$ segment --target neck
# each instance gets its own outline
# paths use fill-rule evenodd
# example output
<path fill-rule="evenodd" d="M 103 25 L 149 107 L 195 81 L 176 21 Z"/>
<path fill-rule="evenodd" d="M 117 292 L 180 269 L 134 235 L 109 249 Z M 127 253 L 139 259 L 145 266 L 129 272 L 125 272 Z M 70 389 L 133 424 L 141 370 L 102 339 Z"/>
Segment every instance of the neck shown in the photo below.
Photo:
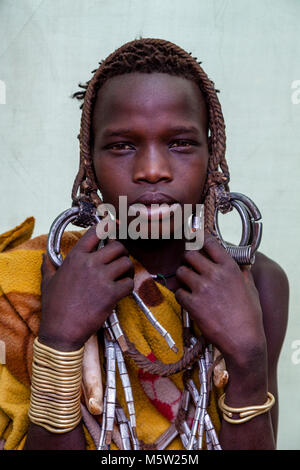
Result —
<path fill-rule="evenodd" d="M 127 239 L 122 241 L 126 248 L 128 249 L 129 253 L 147 269 L 150 274 L 155 274 L 159 273 L 164 274 L 174 273 L 181 263 L 181 258 L 185 249 L 185 239 L 177 239 L 147 240 L 139 239 L 137 240 Z"/>

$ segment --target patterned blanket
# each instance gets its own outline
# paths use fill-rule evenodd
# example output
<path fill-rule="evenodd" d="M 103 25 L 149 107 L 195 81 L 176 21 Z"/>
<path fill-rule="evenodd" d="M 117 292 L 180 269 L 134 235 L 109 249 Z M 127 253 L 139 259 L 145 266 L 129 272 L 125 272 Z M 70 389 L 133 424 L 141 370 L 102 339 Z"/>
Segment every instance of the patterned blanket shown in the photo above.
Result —
<path fill-rule="evenodd" d="M 6 353 L 6 364 L 0 365 L 0 437 L 5 449 L 23 449 L 29 424 L 27 413 L 29 409 L 32 354 L 34 338 L 38 335 L 41 311 L 41 294 L 40 290 L 42 254 L 46 251 L 47 234 L 31 238 L 34 226 L 34 219 L 30 217 L 17 227 L 0 236 L 0 340 L 5 341 Z M 175 298 L 174 293 L 156 281 L 152 277 L 138 261 L 132 258 L 135 270 L 134 283 L 136 291 L 165 329 L 170 333 L 178 348 L 178 353 L 173 352 L 146 318 L 131 296 L 123 298 L 117 305 L 119 320 L 123 330 L 139 351 L 152 361 L 157 359 L 165 363 L 177 362 L 181 357 L 183 352 L 181 309 Z M 126 364 L 132 386 L 136 413 L 138 438 L 146 443 L 154 442 L 175 420 L 183 387 L 182 372 L 168 377 L 163 377 L 146 372 L 138 368 L 132 359 L 126 357 Z M 84 418 L 87 449 L 96 449 L 98 432 L 95 418 L 84 409 Z M 64 257 L 84 233 L 83 231 L 68 231 L 62 237 L 61 251 Z M 220 418 L 217 407 L 217 401 L 220 391 L 213 388 L 208 411 L 217 432 L 220 428 Z M 120 379 L 117 374 L 117 399 L 125 411 L 127 409 Z M 179 436 L 166 448 L 176 450 L 184 449 Z M 199 387 L 199 382 L 195 371 L 194 380 Z M 118 448 L 115 442 L 111 449 Z"/>

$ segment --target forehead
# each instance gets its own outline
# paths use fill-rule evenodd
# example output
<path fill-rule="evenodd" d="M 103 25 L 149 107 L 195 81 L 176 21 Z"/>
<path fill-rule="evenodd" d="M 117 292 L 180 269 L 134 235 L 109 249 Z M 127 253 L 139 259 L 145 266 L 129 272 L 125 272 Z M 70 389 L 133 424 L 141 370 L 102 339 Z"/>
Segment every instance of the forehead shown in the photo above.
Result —
<path fill-rule="evenodd" d="M 160 126 L 171 122 L 175 125 L 186 124 L 195 125 L 207 129 L 207 110 L 205 101 L 201 92 L 196 83 L 183 77 L 174 76 L 164 73 L 131 73 L 111 78 L 99 89 L 93 115 L 93 132 L 97 133 L 107 127 L 127 125 L 138 126 Z"/>

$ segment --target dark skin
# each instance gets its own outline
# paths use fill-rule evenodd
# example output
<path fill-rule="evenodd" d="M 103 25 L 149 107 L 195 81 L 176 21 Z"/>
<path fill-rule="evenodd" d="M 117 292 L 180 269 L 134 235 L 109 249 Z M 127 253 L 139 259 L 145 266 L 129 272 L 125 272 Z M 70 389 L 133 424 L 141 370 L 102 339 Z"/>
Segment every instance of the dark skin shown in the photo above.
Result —
<path fill-rule="evenodd" d="M 206 235 L 203 250 L 189 252 L 185 251 L 185 240 L 111 240 L 101 251 L 96 251 L 99 241 L 92 226 L 67 256 L 62 266 L 57 271 L 46 257 L 43 263 L 42 304 L 42 317 L 39 335 L 41 341 L 54 348 L 66 351 L 79 349 L 90 336 L 100 328 L 117 301 L 133 290 L 133 269 L 129 253 L 143 264 L 150 273 L 176 273 L 168 282 L 168 286 L 175 294 L 177 301 L 188 311 L 207 339 L 217 346 L 224 356 L 230 379 L 226 389 L 226 403 L 234 407 L 265 403 L 268 390 L 275 395 L 276 403 L 272 411 L 259 416 L 244 424 L 234 425 L 222 421 L 220 442 L 223 449 L 274 449 L 276 444 L 278 409 L 277 378 L 277 364 L 286 329 L 289 291 L 286 275 L 274 261 L 259 253 L 252 269 L 240 268 L 212 236 Z M 99 91 L 93 118 L 93 154 L 95 170 L 104 201 L 117 206 L 119 195 L 127 195 L 130 204 L 147 191 L 161 192 L 170 196 L 181 204 L 202 202 L 202 193 L 205 182 L 209 156 L 207 142 L 207 111 L 201 93 L 195 84 L 187 79 L 158 73 L 148 74 L 135 73 L 110 79 Z M 81 424 L 65 435 L 53 435 L 41 427 L 31 423 L 25 449 L 85 449 L 85 443 Z"/>

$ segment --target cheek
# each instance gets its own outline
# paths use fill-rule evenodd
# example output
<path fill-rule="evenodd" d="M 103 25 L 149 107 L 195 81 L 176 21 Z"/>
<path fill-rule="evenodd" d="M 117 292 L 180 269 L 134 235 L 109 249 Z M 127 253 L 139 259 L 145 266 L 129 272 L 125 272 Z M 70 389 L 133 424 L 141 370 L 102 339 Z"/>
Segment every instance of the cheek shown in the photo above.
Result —
<path fill-rule="evenodd" d="M 190 168 L 188 172 L 185 172 L 184 178 L 184 182 L 181 183 L 185 185 L 188 196 L 188 198 L 193 201 L 193 203 L 202 203 L 202 196 L 207 176 L 208 158 L 202 159 L 194 163 Z"/>
<path fill-rule="evenodd" d="M 204 177 L 205 178 L 200 177 L 199 179 L 195 179 L 189 183 L 189 191 L 192 196 L 193 194 L 192 201 L 193 199 L 193 203 L 200 203 L 204 202 L 202 200 L 203 191 L 205 183 L 206 178 Z"/>
<path fill-rule="evenodd" d="M 104 158 L 98 157 L 94 162 L 94 167 L 96 178 L 97 184 L 100 190 L 105 201 L 115 205 L 118 203 L 118 195 L 126 194 L 126 190 L 124 193 L 124 189 L 128 184 L 128 175 L 124 171 L 120 165 L 112 164 L 111 160 L 107 160 Z"/>
<path fill-rule="evenodd" d="M 98 157 L 96 160 L 94 158 L 94 169 L 96 177 L 97 184 L 103 196 L 104 200 L 106 200 L 109 198 L 110 188 L 115 186 L 114 185 L 114 174 L 105 163 L 103 160 Z"/>

